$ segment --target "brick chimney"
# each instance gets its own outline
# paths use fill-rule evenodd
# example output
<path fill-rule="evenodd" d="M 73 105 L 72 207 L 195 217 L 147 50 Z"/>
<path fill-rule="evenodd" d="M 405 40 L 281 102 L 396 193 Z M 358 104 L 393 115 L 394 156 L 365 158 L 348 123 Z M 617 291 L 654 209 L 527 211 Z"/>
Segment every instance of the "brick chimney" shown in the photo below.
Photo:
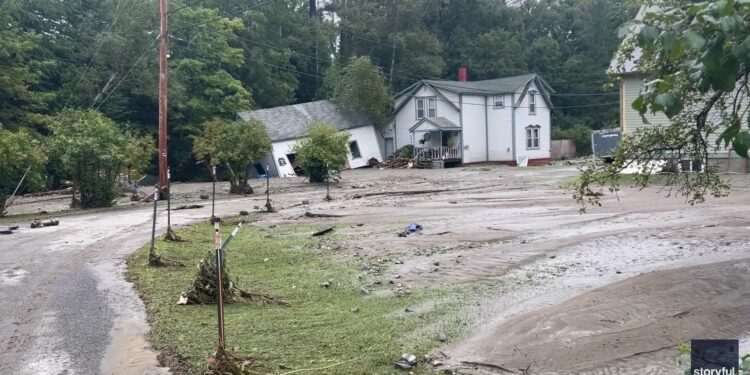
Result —
<path fill-rule="evenodd" d="M 465 82 L 467 81 L 468 71 L 466 66 L 463 65 L 458 68 L 457 76 L 458 74 L 458 81 L 461 82 Z"/>

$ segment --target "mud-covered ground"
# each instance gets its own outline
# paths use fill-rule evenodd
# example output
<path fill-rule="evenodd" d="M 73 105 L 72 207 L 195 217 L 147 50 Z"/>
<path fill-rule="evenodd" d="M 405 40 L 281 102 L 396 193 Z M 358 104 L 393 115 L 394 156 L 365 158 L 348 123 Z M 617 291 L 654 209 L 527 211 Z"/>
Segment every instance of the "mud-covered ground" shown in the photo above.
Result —
<path fill-rule="evenodd" d="M 342 183 L 330 190 L 334 200 L 326 202 L 324 186 L 311 186 L 300 178 L 272 179 L 272 199 L 279 212 L 263 216 L 262 226 L 325 222 L 337 225 L 341 241 L 331 249 L 335 256 L 351 258 L 370 265 L 380 264 L 384 272 L 380 281 L 384 287 L 376 293 L 398 293 L 400 289 L 466 289 L 459 299 L 451 301 L 461 311 L 462 325 L 457 331 L 452 320 L 432 322 L 423 334 L 444 330 L 459 333 L 433 353 L 449 367 L 468 373 L 519 373 L 529 367 L 534 374 L 563 373 L 674 374 L 678 343 L 694 338 L 750 338 L 750 259 L 750 192 L 747 175 L 727 175 L 735 182 L 731 196 L 690 208 L 682 198 L 665 198 L 666 192 L 651 188 L 641 191 L 629 189 L 603 198 L 603 206 L 582 215 L 568 193 L 558 187 L 562 180 L 577 173 L 571 166 L 520 168 L 485 166 L 439 170 L 345 170 Z M 62 219 L 60 226 L 30 230 L 24 221 L 20 232 L 0 238 L 0 295 L 6 303 L 0 307 L 0 371 L 23 374 L 91 373 L 142 374 L 144 370 L 157 371 L 153 354 L 146 346 L 143 307 L 122 276 L 124 257 L 147 239 L 150 231 L 150 205 L 124 210 L 77 215 Z M 234 199 L 223 194 L 216 208 L 221 216 L 265 204 L 263 181 L 252 181 L 258 195 Z M 210 184 L 175 184 L 176 200 L 198 200 L 200 192 L 210 191 Z M 179 226 L 210 216 L 209 201 L 204 208 L 174 212 L 172 221 Z M 44 203 L 20 200 L 11 213 L 38 212 Z M 400 238 L 397 234 L 412 221 L 424 226 L 422 233 Z M 422 312 L 443 305 L 434 301 L 419 308 Z"/>

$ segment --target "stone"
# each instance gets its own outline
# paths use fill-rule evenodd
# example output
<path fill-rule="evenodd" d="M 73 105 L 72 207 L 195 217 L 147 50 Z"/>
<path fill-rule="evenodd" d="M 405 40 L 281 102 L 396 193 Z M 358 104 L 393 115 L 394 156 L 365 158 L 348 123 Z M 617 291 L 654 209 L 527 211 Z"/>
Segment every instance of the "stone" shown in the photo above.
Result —
<path fill-rule="evenodd" d="M 240 212 L 239 210 L 239 215 L 242 216 L 248 216 L 249 214 L 249 212 L 245 210 L 241 210 Z"/>
<path fill-rule="evenodd" d="M 433 360 L 430 362 L 433 367 L 438 367 L 442 365 L 444 363 L 441 361 L 437 360 Z"/>
<path fill-rule="evenodd" d="M 433 263 L 434 266 L 438 266 L 441 264 L 437 261 L 436 261 L 434 262 Z"/>
<path fill-rule="evenodd" d="M 349 310 L 353 313 L 357 313 L 359 312 L 359 308 L 358 307 L 354 307 Z"/>
<path fill-rule="evenodd" d="M 404 353 L 403 355 L 402 353 L 401 359 L 410 365 L 412 365 L 412 366 L 417 364 L 417 357 L 414 355 L 410 353 Z"/>
<path fill-rule="evenodd" d="M 412 366 L 405 362 L 401 361 L 397 361 L 396 363 L 395 361 L 395 367 L 402 370 L 409 370 L 413 367 Z"/>
<path fill-rule="evenodd" d="M 441 342 L 443 342 L 447 341 L 447 336 L 443 333 L 442 332 L 437 334 L 437 340 Z"/>
<path fill-rule="evenodd" d="M 201 194 L 199 195 L 200 199 L 204 200 L 208 200 L 210 197 L 210 195 L 208 194 Z"/>
<path fill-rule="evenodd" d="M 360 289 L 360 293 L 364 295 L 368 295 L 370 292 L 369 290 L 363 287 L 361 288 Z"/>
<path fill-rule="evenodd" d="M 330 288 L 331 284 L 329 281 L 325 281 L 320 283 L 319 282 L 319 286 L 322 288 Z"/>
<path fill-rule="evenodd" d="M 310 201 L 308 200 L 303 200 L 301 203 L 301 204 L 306 205 L 310 204 Z"/>

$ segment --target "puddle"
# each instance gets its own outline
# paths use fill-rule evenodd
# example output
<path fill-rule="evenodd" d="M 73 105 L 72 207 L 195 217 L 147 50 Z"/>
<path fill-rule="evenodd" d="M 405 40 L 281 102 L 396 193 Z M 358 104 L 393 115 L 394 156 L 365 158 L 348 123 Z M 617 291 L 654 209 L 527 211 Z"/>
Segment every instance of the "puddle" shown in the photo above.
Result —
<path fill-rule="evenodd" d="M 15 269 L 3 270 L 0 271 L 0 287 L 7 286 L 13 286 L 18 285 L 28 272 L 25 270 L 18 268 L 13 268 Z"/>

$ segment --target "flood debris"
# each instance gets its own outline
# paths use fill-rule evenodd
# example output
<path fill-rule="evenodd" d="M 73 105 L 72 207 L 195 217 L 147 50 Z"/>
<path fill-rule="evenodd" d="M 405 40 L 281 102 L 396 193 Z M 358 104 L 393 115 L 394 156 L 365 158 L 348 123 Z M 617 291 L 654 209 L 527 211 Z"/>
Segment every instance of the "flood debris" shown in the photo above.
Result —
<path fill-rule="evenodd" d="M 13 234 L 13 230 L 9 228 L 1 230 L 0 231 L 0 235 L 6 235 Z"/>
<path fill-rule="evenodd" d="M 304 215 L 305 217 L 314 218 L 333 218 L 344 217 L 344 215 L 330 214 L 318 213 L 314 213 L 307 211 Z"/>
<path fill-rule="evenodd" d="M 395 363 L 395 367 L 402 370 L 407 370 L 411 369 L 417 365 L 417 358 L 414 354 L 408 353 L 404 353 Z"/>
<path fill-rule="evenodd" d="M 180 295 L 177 304 L 182 305 L 197 305 L 216 304 L 218 292 L 217 272 L 216 268 L 217 264 L 214 251 L 208 251 L 198 265 L 196 276 L 190 289 Z M 222 278 L 223 298 L 225 303 L 238 302 L 260 302 L 264 304 L 286 305 L 286 303 L 266 294 L 252 293 L 245 291 L 237 286 L 237 280 L 232 280 L 229 270 L 225 264 L 222 273 L 225 277 Z"/>
<path fill-rule="evenodd" d="M 311 235 L 314 236 L 322 236 L 331 232 L 336 228 L 333 226 L 331 226 L 315 232 Z"/>
<path fill-rule="evenodd" d="M 202 208 L 205 206 L 196 204 L 192 204 L 190 205 L 185 205 L 179 206 L 173 209 L 174 210 L 179 210 L 196 209 Z"/>
<path fill-rule="evenodd" d="M 30 226 L 32 229 L 44 227 L 55 226 L 59 225 L 59 220 L 57 219 L 51 219 L 49 220 L 45 220 L 43 221 L 39 220 L 35 220 L 31 222 Z"/>
<path fill-rule="evenodd" d="M 405 229 L 405 230 L 400 233 L 399 232 L 399 237 L 406 237 L 411 234 L 418 233 L 422 233 L 420 232 L 424 229 L 421 225 L 416 223 L 413 223 L 408 225 Z"/>
<path fill-rule="evenodd" d="M 263 368 L 257 360 L 250 358 L 240 357 L 235 355 L 224 349 L 221 345 L 217 345 L 216 349 L 212 355 L 208 358 L 206 369 L 202 374 L 209 375 L 234 375 L 257 374 L 260 373 L 252 370 L 260 370 Z"/>

